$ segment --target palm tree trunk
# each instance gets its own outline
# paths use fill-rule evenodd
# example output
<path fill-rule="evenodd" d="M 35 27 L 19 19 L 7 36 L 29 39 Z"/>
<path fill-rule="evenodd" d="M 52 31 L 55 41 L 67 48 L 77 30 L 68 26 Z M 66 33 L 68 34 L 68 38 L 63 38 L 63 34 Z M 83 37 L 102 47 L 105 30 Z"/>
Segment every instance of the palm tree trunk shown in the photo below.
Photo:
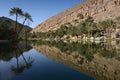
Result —
<path fill-rule="evenodd" d="M 17 69 L 19 69 L 19 64 L 18 55 L 16 51 L 15 55 L 16 53 L 16 57 L 17 65 Z"/>
<path fill-rule="evenodd" d="M 16 33 L 17 25 L 17 21 L 18 15 L 16 13 L 16 22 L 15 27 L 15 31 Z"/>
<path fill-rule="evenodd" d="M 22 30 L 24 25 L 27 19 L 26 17 L 24 21 L 23 20 L 23 25 L 21 27 L 18 32 L 18 35 Z"/>
<path fill-rule="evenodd" d="M 21 54 L 26 64 L 27 66 L 28 64 L 28 63 L 26 59 L 23 54 Z"/>
<path fill-rule="evenodd" d="M 25 29 L 25 40 L 27 43 L 27 31 Z"/>

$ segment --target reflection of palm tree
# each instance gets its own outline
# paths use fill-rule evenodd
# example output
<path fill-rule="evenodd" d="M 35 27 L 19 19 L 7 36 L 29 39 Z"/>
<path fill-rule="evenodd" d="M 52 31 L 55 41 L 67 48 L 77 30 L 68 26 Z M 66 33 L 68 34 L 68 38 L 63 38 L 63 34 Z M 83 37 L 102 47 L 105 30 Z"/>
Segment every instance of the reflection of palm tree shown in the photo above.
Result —
<path fill-rule="evenodd" d="M 30 56 L 29 58 L 29 62 L 27 62 L 27 61 L 23 54 L 22 55 L 22 56 L 26 64 L 24 65 L 20 65 L 19 67 L 18 58 L 16 58 L 17 60 L 17 67 L 12 67 L 12 71 L 17 74 L 17 73 L 21 73 L 26 69 L 28 69 L 32 66 L 33 60 L 32 61 Z"/>
<path fill-rule="evenodd" d="M 17 74 L 17 73 L 22 73 L 26 69 L 30 68 L 32 66 L 33 61 L 31 57 L 29 57 L 28 61 L 26 60 L 26 58 L 24 57 L 24 55 L 23 55 L 23 51 L 21 50 L 21 48 L 19 48 L 19 46 L 16 47 L 16 61 L 17 61 L 17 67 L 12 67 L 11 69 L 12 69 L 13 72 Z M 18 53 L 22 53 L 21 55 L 22 55 L 23 58 L 26 64 L 25 65 L 19 65 L 19 59 L 18 59 L 19 57 L 18 57 Z M 29 62 L 28 62 L 29 61 Z"/>
<path fill-rule="evenodd" d="M 26 64 L 25 68 L 27 68 L 27 69 L 31 67 L 33 62 L 33 60 L 30 60 L 33 58 L 29 57 L 28 61 L 30 62 L 27 62 L 27 61 L 23 54 L 21 54 Z"/>

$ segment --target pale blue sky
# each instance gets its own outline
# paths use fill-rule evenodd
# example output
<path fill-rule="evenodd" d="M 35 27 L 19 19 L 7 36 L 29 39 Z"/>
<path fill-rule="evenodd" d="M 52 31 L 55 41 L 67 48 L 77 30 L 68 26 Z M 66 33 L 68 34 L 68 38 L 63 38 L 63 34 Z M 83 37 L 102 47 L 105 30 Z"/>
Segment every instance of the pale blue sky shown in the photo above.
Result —
<path fill-rule="evenodd" d="M 26 12 L 30 13 L 34 21 L 30 26 L 33 28 L 35 27 L 42 22 L 51 17 L 57 14 L 70 8 L 78 4 L 83 1 L 85 0 L 0 0 L 0 17 L 5 16 L 15 20 L 15 17 L 11 16 L 9 16 L 9 10 L 14 7 L 18 7 L 20 8 L 25 12 Z"/>

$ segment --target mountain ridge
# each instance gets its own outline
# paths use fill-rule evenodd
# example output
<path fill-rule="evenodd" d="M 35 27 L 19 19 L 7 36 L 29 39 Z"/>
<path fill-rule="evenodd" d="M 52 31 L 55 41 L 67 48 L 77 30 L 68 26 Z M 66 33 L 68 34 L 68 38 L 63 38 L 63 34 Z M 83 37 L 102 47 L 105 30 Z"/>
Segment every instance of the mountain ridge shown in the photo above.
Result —
<path fill-rule="evenodd" d="M 53 30 L 57 30 L 57 29 L 61 27 L 59 26 L 66 24 L 66 23 L 70 23 L 74 24 L 73 22 L 74 20 L 78 20 L 79 22 L 83 20 L 81 20 L 76 16 L 80 13 L 83 14 L 85 20 L 88 16 L 92 16 L 93 17 L 95 22 L 97 22 L 107 19 L 113 19 L 119 16 L 120 16 L 120 0 L 98 0 L 100 1 L 96 0 L 87 0 L 84 2 L 79 4 L 74 7 L 69 9 L 54 16 L 48 19 L 44 22 L 35 27 L 31 32 L 47 32 L 51 30 L 51 31 Z"/>
<path fill-rule="evenodd" d="M 8 26 L 13 28 L 15 25 L 15 21 L 7 17 L 2 16 L 1 18 L 0 16 L 0 24 L 4 23 L 3 22 L 8 25 L 10 25 Z M 24 27 L 29 31 L 33 30 L 32 29 L 32 28 L 26 25 Z M 23 25 L 22 24 L 18 22 L 18 28 L 20 29 Z"/>

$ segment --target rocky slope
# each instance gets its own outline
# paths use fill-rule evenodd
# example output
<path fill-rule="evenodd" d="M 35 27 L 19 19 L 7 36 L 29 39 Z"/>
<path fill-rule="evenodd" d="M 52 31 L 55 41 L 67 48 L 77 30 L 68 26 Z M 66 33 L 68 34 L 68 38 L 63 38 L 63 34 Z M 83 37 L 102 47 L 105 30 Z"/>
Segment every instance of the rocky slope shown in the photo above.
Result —
<path fill-rule="evenodd" d="M 4 23 L 10 27 L 15 27 L 15 21 L 9 18 L 5 17 L 0 17 L 0 24 Z M 24 28 L 25 28 L 29 31 L 33 30 L 32 29 L 32 28 L 28 26 L 24 26 Z M 18 29 L 17 27 L 18 31 L 23 25 L 19 23 L 18 25 Z M 21 31 L 24 32 L 24 31 L 25 30 Z M 0 26 L 1 28 L 1 24 Z"/>
<path fill-rule="evenodd" d="M 107 19 L 111 18 L 113 19 L 117 17 L 118 16 L 120 16 L 120 0 L 86 0 L 85 2 L 81 3 L 78 5 L 63 12 L 50 18 L 44 22 L 40 24 L 33 29 L 32 32 L 46 32 L 50 30 L 55 30 L 59 28 L 60 26 L 69 22 L 73 24 L 74 24 L 73 22 L 74 20 L 78 20 L 80 22 L 81 20 L 76 16 L 81 13 L 84 17 L 84 19 L 88 17 L 88 16 L 92 16 L 94 18 L 95 22 L 96 22 Z"/>

